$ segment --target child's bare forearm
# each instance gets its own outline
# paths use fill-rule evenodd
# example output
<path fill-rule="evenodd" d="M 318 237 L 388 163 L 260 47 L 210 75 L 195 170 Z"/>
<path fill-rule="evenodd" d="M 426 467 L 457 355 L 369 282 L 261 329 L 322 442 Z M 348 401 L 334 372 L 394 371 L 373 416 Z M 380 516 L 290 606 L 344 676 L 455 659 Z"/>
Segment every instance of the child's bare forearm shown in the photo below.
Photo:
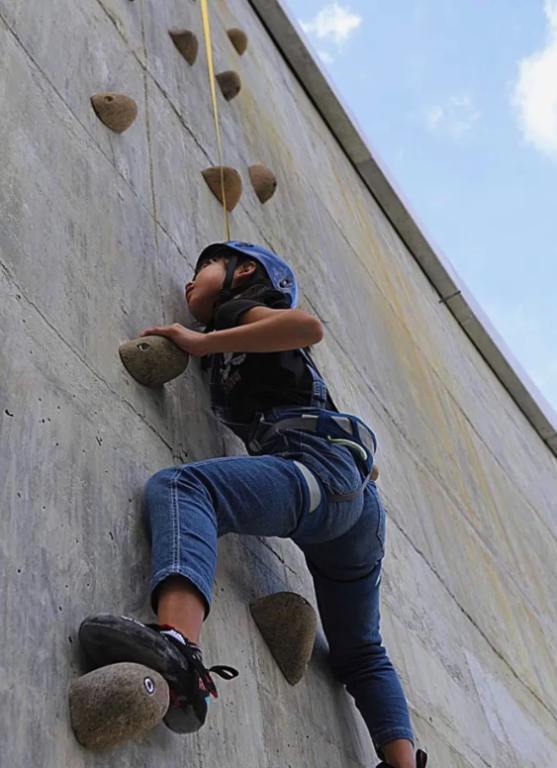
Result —
<path fill-rule="evenodd" d="M 306 347 L 320 342 L 324 336 L 321 321 L 302 310 L 263 310 L 265 315 L 258 313 L 258 307 L 246 312 L 246 318 L 242 318 L 243 324 L 237 327 L 211 333 L 206 336 L 207 354 L 230 352 L 278 352 Z"/>

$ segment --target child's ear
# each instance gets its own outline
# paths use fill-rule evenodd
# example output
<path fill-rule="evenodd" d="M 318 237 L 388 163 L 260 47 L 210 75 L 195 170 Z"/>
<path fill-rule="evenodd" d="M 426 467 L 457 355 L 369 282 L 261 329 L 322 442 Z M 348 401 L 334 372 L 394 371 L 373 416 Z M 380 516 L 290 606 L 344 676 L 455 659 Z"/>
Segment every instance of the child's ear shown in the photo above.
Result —
<path fill-rule="evenodd" d="M 236 269 L 235 276 L 236 279 L 242 282 L 246 280 L 254 274 L 257 268 L 257 262 L 250 260 L 245 261 Z"/>

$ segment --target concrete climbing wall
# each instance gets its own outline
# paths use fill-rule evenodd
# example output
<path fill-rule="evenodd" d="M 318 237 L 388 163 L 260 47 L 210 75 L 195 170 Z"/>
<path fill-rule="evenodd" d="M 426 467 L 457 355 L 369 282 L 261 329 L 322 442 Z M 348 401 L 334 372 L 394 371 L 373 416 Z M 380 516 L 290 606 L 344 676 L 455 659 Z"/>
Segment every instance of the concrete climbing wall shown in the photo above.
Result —
<path fill-rule="evenodd" d="M 74 739 L 68 723 L 67 686 L 83 667 L 75 633 L 82 618 L 92 611 L 115 611 L 150 619 L 146 596 L 149 561 L 140 515 L 141 485 L 155 470 L 179 462 L 221 455 L 240 448 L 212 421 L 196 365 L 159 393 L 139 387 L 120 366 L 117 346 L 153 324 L 185 320 L 182 287 L 203 244 L 223 237 L 222 209 L 199 174 L 218 160 L 203 49 L 191 68 L 167 36 L 170 28 L 202 29 L 196 0 L 55 0 L 0 0 L 0 278 L 1 520 L 0 767 L 244 766 L 345 768 L 374 765 L 370 742 L 349 700 L 328 673 L 323 643 L 319 641 L 304 682 L 292 689 L 281 676 L 248 613 L 251 599 L 279 589 L 292 589 L 312 599 L 311 587 L 296 549 L 285 542 L 229 538 L 221 542 L 214 612 L 203 637 L 208 661 L 237 665 L 242 678 L 226 685 L 201 734 L 180 740 L 160 725 L 140 742 L 100 756 L 85 752 Z M 244 179 L 244 196 L 231 216 L 232 237 L 265 243 L 286 256 L 298 270 L 304 290 L 303 304 L 326 322 L 327 337 L 316 353 L 338 401 L 373 425 L 380 439 L 381 487 L 389 515 L 389 542 L 384 584 L 384 635 L 405 684 L 420 745 L 431 750 L 433 767 L 553 768 L 557 763 L 557 606 L 557 463 L 451 317 L 356 174 L 245 0 L 211 1 L 216 71 L 238 69 L 244 82 L 240 95 L 228 104 L 218 91 L 225 159 Z M 109 131 L 94 114 L 89 97 L 103 91 L 122 92 L 138 102 L 138 120 L 121 136 Z M 257 162 L 274 169 L 279 185 L 275 197 L 262 207 L 249 184 L 247 168 Z M 251 46 L 240 59 L 225 33 L 233 25 L 246 30 Z"/>

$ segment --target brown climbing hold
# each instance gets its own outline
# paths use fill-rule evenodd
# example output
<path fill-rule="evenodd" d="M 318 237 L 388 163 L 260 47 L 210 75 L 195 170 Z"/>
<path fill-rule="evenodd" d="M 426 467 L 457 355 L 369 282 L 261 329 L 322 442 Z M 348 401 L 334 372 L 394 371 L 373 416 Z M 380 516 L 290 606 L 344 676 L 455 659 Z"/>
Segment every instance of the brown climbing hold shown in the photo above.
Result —
<path fill-rule="evenodd" d="M 375 482 L 378 479 L 379 475 L 379 469 L 376 464 L 374 464 L 372 469 L 371 476 L 371 480 Z"/>
<path fill-rule="evenodd" d="M 277 181 L 273 172 L 264 165 L 254 165 L 249 168 L 249 176 L 259 201 L 263 204 L 273 197 L 277 187 Z"/>
<path fill-rule="evenodd" d="M 112 747 L 137 737 L 160 722 L 166 714 L 169 704 L 169 691 L 167 683 L 160 674 L 142 665 L 133 663 L 118 663 L 98 669 L 71 682 L 69 691 L 70 713 L 71 722 L 76 738 L 82 746 L 94 749 L 101 749 Z"/>
<path fill-rule="evenodd" d="M 136 119 L 138 111 L 136 102 L 131 98 L 123 94 L 113 93 L 99 93 L 91 96 L 91 101 L 96 114 L 103 123 L 112 130 L 118 133 L 122 133 L 128 129 Z"/>
<path fill-rule="evenodd" d="M 169 34 L 177 49 L 189 64 L 193 65 L 197 58 L 199 47 L 198 37 L 192 32 L 188 30 L 169 30 Z"/>
<path fill-rule="evenodd" d="M 248 37 L 241 29 L 237 28 L 232 28 L 227 31 L 228 36 L 237 52 L 239 55 L 243 55 L 247 49 L 248 43 Z"/>
<path fill-rule="evenodd" d="M 309 602 L 299 595 L 289 592 L 280 592 L 257 600 L 249 606 L 253 617 L 279 667 L 290 685 L 296 685 L 303 677 L 312 653 L 315 640 L 316 626 L 316 614 Z"/>
<path fill-rule="evenodd" d="M 144 337 L 124 343 L 119 350 L 120 355 L 123 365 L 133 378 L 141 384 L 153 387 L 160 386 L 182 374 L 185 370 L 189 361 L 189 355 L 168 338 L 154 335 Z"/>
<path fill-rule="evenodd" d="M 236 71 L 228 70 L 215 75 L 221 89 L 222 94 L 227 101 L 230 101 L 238 95 L 242 86 L 240 77 Z"/>
<path fill-rule="evenodd" d="M 228 167 L 223 167 L 224 181 L 224 188 L 226 200 L 226 208 L 230 213 L 236 207 L 241 197 L 243 189 L 242 181 L 240 175 L 235 169 Z M 221 166 L 217 166 L 206 169 L 202 173 L 204 179 L 213 193 L 222 204 L 224 204 L 222 192 Z"/>

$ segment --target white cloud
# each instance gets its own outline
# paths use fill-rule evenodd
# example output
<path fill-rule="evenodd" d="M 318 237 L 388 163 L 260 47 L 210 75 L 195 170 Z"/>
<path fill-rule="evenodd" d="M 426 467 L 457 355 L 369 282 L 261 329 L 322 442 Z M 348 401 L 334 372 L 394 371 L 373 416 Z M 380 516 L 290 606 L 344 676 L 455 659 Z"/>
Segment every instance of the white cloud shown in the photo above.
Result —
<path fill-rule="evenodd" d="M 307 22 L 300 22 L 304 31 L 309 34 L 314 33 L 318 39 L 326 40 L 330 39 L 340 48 L 348 39 L 355 30 L 359 27 L 363 20 L 361 16 L 351 12 L 349 8 L 336 3 L 332 3 L 323 7 L 314 18 Z"/>
<path fill-rule="evenodd" d="M 320 58 L 326 65 L 331 65 L 334 61 L 334 59 L 327 51 L 323 50 L 322 51 L 318 51 L 318 54 Z"/>
<path fill-rule="evenodd" d="M 518 113 L 519 124 L 525 139 L 541 150 L 557 158 L 557 0 L 545 0 L 544 7 L 548 22 L 548 33 L 545 46 L 519 62 L 519 76 L 512 95 L 512 102 Z"/>
<path fill-rule="evenodd" d="M 472 100 L 468 94 L 464 94 L 459 96 L 452 96 L 449 101 L 456 107 L 472 108 Z"/>
<path fill-rule="evenodd" d="M 444 113 L 443 108 L 437 105 L 429 107 L 425 110 L 425 116 L 426 122 L 429 128 L 432 129 L 442 120 Z"/>
<path fill-rule="evenodd" d="M 437 104 L 428 106 L 423 112 L 423 118 L 428 129 L 445 133 L 449 135 L 456 140 L 461 139 L 481 117 L 481 112 L 476 109 L 472 98 L 469 94 L 452 95 L 444 105 Z"/>

